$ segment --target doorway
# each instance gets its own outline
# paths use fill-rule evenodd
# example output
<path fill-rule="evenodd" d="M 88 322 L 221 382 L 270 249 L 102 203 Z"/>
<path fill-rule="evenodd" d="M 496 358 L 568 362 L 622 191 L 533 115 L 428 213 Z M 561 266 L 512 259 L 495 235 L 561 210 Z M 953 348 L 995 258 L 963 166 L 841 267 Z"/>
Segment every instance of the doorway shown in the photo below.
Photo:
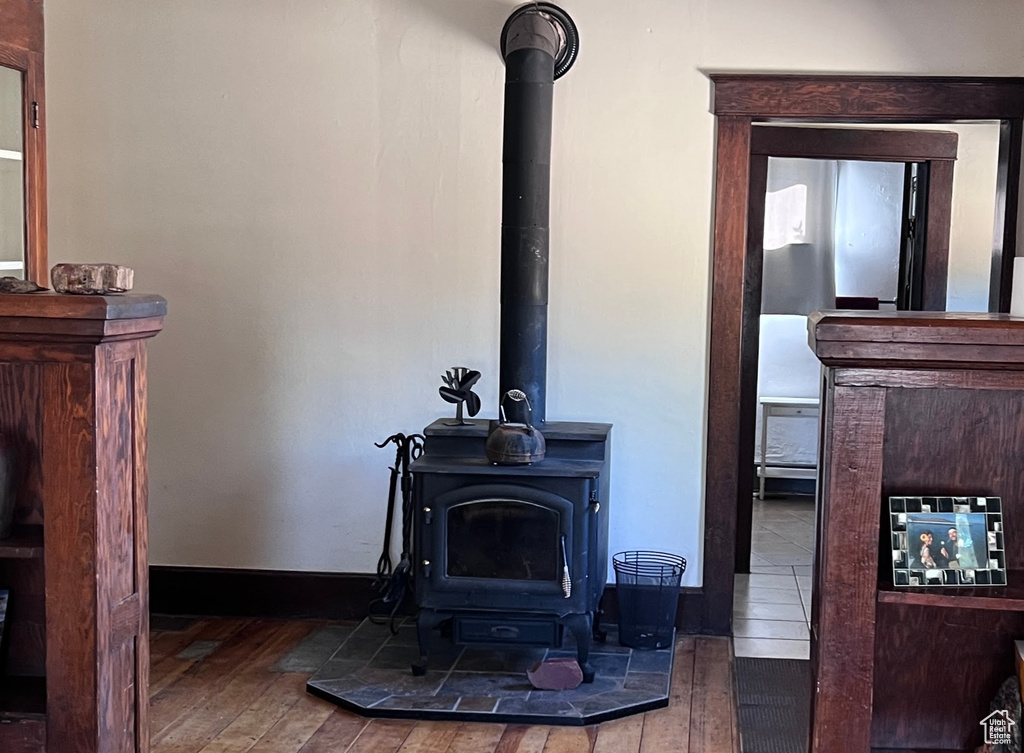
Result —
<path fill-rule="evenodd" d="M 744 422 L 761 437 L 754 445 L 760 451 L 768 435 L 765 424 L 773 412 L 783 418 L 817 418 L 816 405 L 784 398 L 817 398 L 816 366 L 799 347 L 807 339 L 798 319 L 771 321 L 771 331 L 760 332 L 764 314 L 806 315 L 819 308 L 861 307 L 886 307 L 908 310 L 944 310 L 946 299 L 954 166 L 959 138 L 954 132 L 771 126 L 753 126 L 750 144 L 750 182 L 747 243 L 748 280 L 745 301 L 753 309 L 744 324 L 744 392 L 752 404 L 741 408 L 751 414 Z M 893 192 L 896 180 L 879 168 L 899 165 L 899 198 L 892 196 L 892 208 L 899 207 L 901 218 L 894 237 L 880 241 L 899 245 L 892 249 L 897 276 L 890 286 L 876 284 L 846 285 L 843 272 L 856 264 L 862 268 L 879 261 L 865 261 L 864 247 L 879 255 L 862 237 L 870 230 L 865 222 L 855 226 L 834 216 L 831 205 L 843 198 L 843 205 L 866 203 L 863 184 L 869 178 L 875 191 Z M 764 393 L 758 381 L 782 381 L 765 375 L 759 355 L 763 335 L 771 335 L 809 375 L 802 381 L 796 373 L 788 394 Z M 740 497 L 737 508 L 735 573 L 750 572 L 753 497 Z M 807 448 L 792 466 L 791 475 L 809 477 Z M 780 185 L 790 194 L 775 201 L 766 226 L 766 200 L 778 197 Z M 881 224 L 879 201 L 866 209 L 876 215 L 872 222 Z M 843 252 L 862 242 L 860 260 Z M 769 185 L 770 166 L 775 168 L 775 185 Z M 891 294 L 879 300 L 879 291 L 892 287 Z M 836 295 L 859 300 L 836 303 Z M 763 474 L 769 470 L 763 459 L 757 469 Z M 778 175 L 788 167 L 792 176 Z M 794 195 L 790 188 L 804 188 Z"/>
<path fill-rule="evenodd" d="M 755 325 L 750 320 L 760 312 L 760 258 L 747 253 L 750 187 L 753 168 L 751 148 L 754 122 L 837 123 L 936 123 L 983 120 L 1000 122 L 999 163 L 991 278 L 992 310 L 1007 310 L 1009 303 L 1012 261 L 1016 243 L 1022 124 L 1024 113 L 1024 79 L 1006 79 L 712 74 L 717 132 L 711 320 L 708 405 L 703 604 L 703 628 L 708 633 L 731 635 L 738 504 L 753 495 L 753 405 L 756 400 L 749 369 L 751 352 L 756 354 Z"/>
<path fill-rule="evenodd" d="M 772 126 L 759 124 L 752 129 L 748 255 L 759 258 L 761 267 L 759 316 L 751 317 L 755 406 L 756 496 L 740 500 L 737 510 L 734 621 L 736 656 L 807 659 L 809 648 L 810 587 L 819 414 L 820 366 L 807 345 L 807 316 L 815 310 L 843 308 L 903 310 L 945 307 L 953 178 L 958 138 L 954 132 Z"/>

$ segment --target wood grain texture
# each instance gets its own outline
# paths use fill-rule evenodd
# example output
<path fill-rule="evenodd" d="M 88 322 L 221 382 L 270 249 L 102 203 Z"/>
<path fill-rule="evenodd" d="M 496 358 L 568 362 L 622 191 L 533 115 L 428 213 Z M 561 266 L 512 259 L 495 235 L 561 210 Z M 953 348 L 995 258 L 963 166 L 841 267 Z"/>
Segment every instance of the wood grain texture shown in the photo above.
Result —
<path fill-rule="evenodd" d="M 910 130 L 889 130 L 833 127 L 823 128 L 802 126 L 790 127 L 755 125 L 752 130 L 751 154 L 772 157 L 812 159 L 838 159 L 864 161 L 903 162 L 923 162 L 935 160 L 953 160 L 957 158 L 958 134 L 954 132 Z"/>
<path fill-rule="evenodd" d="M 596 727 L 553 727 L 550 731 L 544 749 L 544 753 L 592 753 L 597 733 Z"/>
<path fill-rule="evenodd" d="M 296 704 L 250 749 L 250 753 L 298 753 L 309 741 L 312 737 L 335 712 L 337 707 L 327 702 L 307 694 L 303 685 Z M 308 680 L 307 676 L 301 676 L 303 681 Z"/>
<path fill-rule="evenodd" d="M 41 0 L 0 0 L 0 43 L 7 45 L 41 53 L 44 45 L 43 4 Z"/>
<path fill-rule="evenodd" d="M 99 721 L 96 580 L 96 451 L 94 439 L 95 407 L 93 392 L 93 369 L 85 364 L 56 364 L 43 367 L 41 393 L 44 413 L 42 427 L 42 476 L 45 481 L 46 517 L 45 570 L 62 576 L 49 578 L 46 584 L 47 614 L 55 616 L 46 622 L 46 672 L 48 684 L 62 689 L 62 700 L 47 710 L 48 744 L 56 750 L 92 751 L 99 745 Z"/>
<path fill-rule="evenodd" d="M 287 623 L 275 625 L 255 621 L 241 631 L 210 657 L 153 700 L 150 713 L 152 746 L 163 753 L 198 750 L 224 729 L 232 720 L 265 692 L 276 678 L 269 670 L 286 652 L 314 628 L 311 623 Z"/>
<path fill-rule="evenodd" d="M 308 677 L 296 674 L 282 674 L 268 686 L 262 694 L 209 742 L 200 749 L 200 753 L 243 753 L 250 750 L 276 726 L 304 695 L 305 683 Z"/>
<path fill-rule="evenodd" d="M 1004 314 L 969 314 L 938 312 L 816 312 L 808 318 L 809 344 L 822 362 L 832 367 L 913 369 L 979 369 L 1024 370 L 1024 320 L 1015 320 Z"/>
<path fill-rule="evenodd" d="M 459 727 L 446 753 L 493 753 L 500 741 L 505 729 L 505 724 L 467 723 Z"/>
<path fill-rule="evenodd" d="M 41 558 L 43 554 L 43 541 L 42 526 L 38 524 L 31 525 L 15 525 L 10 536 L 0 541 L 0 559 L 14 558 L 19 559 L 26 559 Z"/>
<path fill-rule="evenodd" d="M 993 370 L 979 371 L 969 371 L 946 369 L 915 370 L 907 369 L 872 369 L 840 368 L 833 370 L 836 384 L 848 386 L 873 386 L 909 389 L 960 389 L 983 390 L 1017 390 L 1024 389 L 1024 371 Z"/>
<path fill-rule="evenodd" d="M 399 748 L 400 753 L 430 753 L 434 751 L 445 751 L 452 743 L 458 731 L 458 725 L 444 722 L 420 722 L 414 726 Z"/>
<path fill-rule="evenodd" d="M 135 359 L 139 356 L 141 345 L 137 342 L 107 344 L 98 349 L 96 359 L 96 417 L 95 440 L 97 459 L 95 489 L 96 527 L 96 562 L 97 654 L 101 716 L 99 734 L 101 739 L 125 739 L 125 729 L 136 739 L 129 750 L 148 751 L 148 734 L 140 734 L 149 727 L 137 714 L 148 710 L 148 657 L 144 662 L 136 655 L 148 645 L 148 625 L 143 629 L 143 618 L 148 619 L 148 602 L 143 615 L 140 594 L 145 594 L 148 569 L 145 565 L 140 569 L 139 560 L 147 564 L 145 527 L 139 525 L 136 470 L 137 464 L 138 396 L 145 396 L 145 384 L 137 384 Z M 140 704 L 135 692 L 141 688 L 145 703 Z"/>
<path fill-rule="evenodd" d="M 48 287 L 47 179 L 45 86 L 43 54 L 41 50 L 29 52 L 28 65 L 24 80 L 24 150 L 23 163 L 25 172 L 26 277 L 44 287 Z M 37 114 L 32 113 L 35 106 Z"/>
<path fill-rule="evenodd" d="M 952 207 L 954 162 L 948 160 L 937 160 L 926 163 L 928 175 L 924 242 L 925 246 L 922 275 L 922 309 L 929 311 L 944 311 L 946 306 Z"/>
<path fill-rule="evenodd" d="M 150 696 L 155 697 L 193 667 L 198 662 L 198 658 L 179 658 L 178 654 L 195 641 L 203 641 L 218 645 L 229 639 L 248 624 L 248 620 L 222 619 L 211 622 L 197 621 L 198 630 L 192 629 L 180 634 L 167 633 L 157 636 L 167 642 L 159 643 L 155 640 L 150 640 Z M 168 636 L 173 637 L 173 643 Z"/>
<path fill-rule="evenodd" d="M 982 743 L 979 721 L 989 713 L 989 704 L 1002 682 L 1011 675 L 1014 664 L 1014 640 L 1019 639 L 1024 629 L 1024 614 L 962 609 L 879 604 L 877 632 L 887 637 L 876 646 L 874 714 L 872 726 L 872 745 L 878 747 L 897 747 L 909 744 L 925 749 L 973 750 Z M 948 683 L 935 677 L 951 671 L 956 673 L 957 683 Z"/>
<path fill-rule="evenodd" d="M 889 572 L 879 573 L 883 579 L 879 585 L 877 600 L 881 603 L 928 606 L 1007 612 L 1024 612 L 1024 571 L 1017 569 L 1007 571 L 1007 586 L 998 588 L 984 587 L 942 588 L 897 588 L 885 582 Z"/>
<path fill-rule="evenodd" d="M 818 317 L 832 325 L 828 342 L 816 341 L 818 353 L 839 342 L 852 346 L 859 353 L 849 369 L 831 369 L 825 411 L 824 473 L 812 627 L 812 667 L 817 683 L 813 722 L 815 750 L 867 751 L 870 744 L 879 749 L 966 750 L 980 743 L 978 722 L 1000 682 L 1010 673 L 1013 640 L 1024 630 L 1024 527 L 1013 512 L 1024 493 L 1024 476 L 1020 469 L 1020 447 L 1024 445 L 1024 377 L 1015 356 L 1024 323 L 993 315 L 890 315 L 888 323 L 877 317 Z M 891 561 L 878 551 L 880 538 L 888 546 L 888 527 L 879 530 L 883 501 L 891 495 L 1002 496 L 1007 564 L 1014 585 L 997 589 L 901 590 L 877 584 L 891 581 Z M 885 348 L 906 346 L 923 342 L 940 368 L 886 368 Z M 1012 360 L 1002 365 L 992 359 L 979 363 L 965 354 L 971 342 L 991 359 L 1000 353 Z M 858 401 L 867 410 L 854 422 Z M 1008 370 L 984 371 L 978 367 L 995 365 Z M 857 735 L 870 724 L 870 740 Z M 848 420 L 839 421 L 844 401 Z M 943 681 L 951 672 L 957 682 Z M 866 699 L 872 713 L 863 713 Z M 884 393 L 884 410 L 877 402 Z"/>
<path fill-rule="evenodd" d="M 869 747 L 871 711 L 879 525 L 882 479 L 885 391 L 877 388 L 830 387 L 825 412 L 825 444 L 822 455 L 827 481 L 817 509 L 820 540 L 816 542 L 815 609 L 811 643 L 812 663 L 818 683 L 812 702 L 812 752 L 821 753 L 839 750 L 868 752 Z"/>
<path fill-rule="evenodd" d="M 505 730 L 494 753 L 543 753 L 550 730 L 548 727 L 533 727 L 526 725 L 508 725 Z"/>
<path fill-rule="evenodd" d="M 200 631 L 193 627 L 170 635 L 156 631 L 151 640 L 162 663 L 174 657 L 167 652 L 182 645 L 185 634 L 196 640 L 210 640 L 212 636 L 227 636 L 223 643 L 153 695 L 154 715 L 153 753 L 226 753 L 230 751 L 252 751 L 256 753 L 352 753 L 356 751 L 422 753 L 673 753 L 680 750 L 700 750 L 690 745 L 690 724 L 702 724 L 701 738 L 709 750 L 738 753 L 738 744 L 731 742 L 735 718 L 729 640 L 683 637 L 678 640 L 668 708 L 586 728 L 451 722 L 369 720 L 333 706 L 303 692 L 300 676 L 274 673 L 272 659 L 293 649 L 310 632 L 324 625 L 318 621 L 247 621 L 240 631 L 236 620 L 208 619 Z M 172 728 L 155 729 L 168 718 L 171 705 L 176 718 Z M 243 697 L 241 688 L 260 687 L 263 691 Z M 694 673 L 697 651 L 701 652 L 699 676 Z M 205 697 L 191 704 L 184 700 L 201 694 Z M 725 733 L 711 731 L 714 725 L 724 726 Z M 215 719 L 218 731 L 209 734 Z"/>
<path fill-rule="evenodd" d="M 167 304 L 158 296 L 126 296 L 111 300 L 83 300 L 46 294 L 38 296 L 0 295 L 0 432 L 12 443 L 20 465 L 16 517 L 21 532 L 35 530 L 34 539 L 42 542 L 42 556 L 22 556 L 18 547 L 5 547 L 0 558 L 0 577 L 13 593 L 6 626 L 11 657 L 5 669 L 10 675 L 46 676 L 33 692 L 33 716 L 45 709 L 45 740 L 50 750 L 83 753 L 146 753 L 149 747 L 148 569 L 146 511 L 146 392 L 144 339 L 158 333 Z M 11 687 L 25 680 L 0 677 L 0 713 L 9 721 L 28 713 Z M 33 0 L 0 0 L 0 18 L 8 18 L 12 1 L 40 7 Z M 42 84 L 41 57 L 28 56 L 40 69 L 26 79 L 27 85 Z M 2 725 L 5 736 L 33 728 Z M 10 29 L 0 25 L 0 42 Z"/>
<path fill-rule="evenodd" d="M 1018 117 L 1024 112 L 1024 78 L 949 77 L 743 74 L 711 73 L 710 77 L 714 84 L 713 112 L 720 116 L 763 118 L 793 118 L 812 121 L 851 119 L 867 122 L 902 122 L 909 123 L 954 121 L 962 119 L 995 120 Z"/>
<path fill-rule="evenodd" d="M 669 708 L 649 712 L 644 715 L 639 748 L 640 753 L 657 753 L 675 748 L 680 751 L 688 750 L 691 721 L 691 714 L 682 711 L 692 709 L 695 677 L 694 666 L 697 642 L 693 637 L 685 637 L 677 641 L 674 654 L 672 678 L 670 688 Z M 602 741 L 603 725 L 598 735 L 598 744 Z M 700 688 L 697 692 L 702 693 L 706 688 Z"/>
<path fill-rule="evenodd" d="M 300 749 L 299 753 L 336 753 L 336 751 L 347 751 L 349 747 L 360 735 L 365 727 L 370 723 L 369 719 L 338 709 L 331 714 Z"/>
<path fill-rule="evenodd" d="M 131 535 L 134 541 L 132 580 L 132 597 L 138 600 L 138 622 L 133 624 L 134 660 L 133 674 L 134 694 L 132 699 L 136 734 L 135 749 L 136 753 L 147 753 L 149 749 L 149 672 L 151 664 L 149 654 L 149 626 L 150 612 L 149 589 L 148 462 L 148 376 L 147 351 L 144 342 L 136 340 L 107 346 L 114 357 L 124 359 L 128 381 L 126 388 L 126 398 L 131 408 L 131 440 L 129 448 L 132 454 L 132 483 L 129 490 L 131 508 L 124 511 L 130 518 L 130 527 L 125 530 L 125 535 Z"/>
<path fill-rule="evenodd" d="M 397 753 L 398 751 L 417 725 L 415 721 L 375 719 L 364 727 L 361 733 L 345 753 Z"/>
<path fill-rule="evenodd" d="M 633 716 L 602 723 L 598 728 L 598 732 L 592 753 L 633 753 L 640 749 L 644 725 L 644 716 Z"/>
<path fill-rule="evenodd" d="M 175 656 L 196 640 L 210 627 L 210 622 L 203 619 L 194 619 L 184 628 L 180 630 L 165 630 L 158 632 L 151 632 L 149 641 L 150 655 L 153 673 L 159 663 Z"/>
<path fill-rule="evenodd" d="M 715 634 L 727 635 L 731 632 L 735 543 L 736 509 L 740 487 L 738 445 L 741 419 L 741 346 L 744 310 L 745 258 L 750 165 L 749 150 L 751 122 L 748 118 L 720 117 L 717 122 L 715 201 L 709 373 L 716 376 L 709 380 L 704 556 L 713 558 L 704 571 L 705 608 L 704 629 Z"/>
<path fill-rule="evenodd" d="M 757 403 L 757 366 L 759 355 L 764 250 L 763 245 L 769 157 L 762 155 L 751 155 L 750 162 L 748 204 L 740 348 L 739 423 L 737 464 L 736 521 L 735 543 L 736 549 L 735 572 L 749 573 L 755 479 L 751 462 L 742 462 L 754 458 Z"/>
<path fill-rule="evenodd" d="M 44 753 L 46 749 L 46 731 L 45 722 L 38 720 L 23 719 L 0 725 L 0 749 L 5 753 Z"/>
<path fill-rule="evenodd" d="M 29 69 L 31 52 L 24 48 L 4 41 L 4 37 L 0 36 L 0 65 L 20 71 L 23 73 Z M 0 2 L 0 14 L 3 13 L 2 7 L 4 3 Z"/>
<path fill-rule="evenodd" d="M 737 735 L 731 657 L 731 641 L 726 638 L 696 638 L 693 671 L 693 685 L 694 690 L 691 707 L 688 749 L 690 753 L 727 753 L 736 749 Z"/>
<path fill-rule="evenodd" d="M 138 293 L 104 296 L 60 295 L 52 292 L 42 292 L 29 295 L 0 294 L 0 319 L 10 318 L 43 319 L 96 320 L 107 322 L 114 327 L 114 320 L 134 320 L 144 322 L 149 319 L 163 317 L 167 310 L 166 300 L 159 295 Z M 63 324 L 65 332 L 71 331 L 72 322 Z M 122 326 L 132 325 L 130 321 L 122 323 Z"/>

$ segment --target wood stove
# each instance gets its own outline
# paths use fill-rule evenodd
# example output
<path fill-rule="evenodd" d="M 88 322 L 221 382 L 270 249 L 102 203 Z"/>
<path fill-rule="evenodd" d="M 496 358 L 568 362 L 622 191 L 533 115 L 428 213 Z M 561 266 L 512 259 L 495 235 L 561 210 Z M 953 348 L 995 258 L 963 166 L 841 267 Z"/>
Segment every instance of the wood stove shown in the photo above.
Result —
<path fill-rule="evenodd" d="M 531 2 L 513 11 L 502 32 L 501 47 L 506 66 L 501 247 L 500 395 L 523 392 L 522 407 L 532 405 L 532 416 L 512 415 L 511 422 L 532 422 L 543 431 L 548 453 L 533 465 L 490 465 L 484 451 L 490 427 L 485 420 L 454 427 L 438 421 L 425 430 L 425 454 L 414 463 L 415 588 L 421 661 L 412 668 L 415 674 L 425 673 L 430 632 L 441 623 L 450 624 L 452 639 L 457 642 L 559 647 L 566 629 L 574 636 L 585 681 L 592 681 L 594 673 L 588 662 L 593 633 L 599 629 L 599 603 L 607 579 L 610 424 L 552 423 L 546 422 L 546 380 L 551 122 L 554 80 L 565 73 L 576 58 L 579 34 L 566 12 L 549 3 Z"/>
<path fill-rule="evenodd" d="M 573 634 L 585 682 L 594 679 L 588 660 L 593 634 L 600 634 L 599 603 L 606 584 L 608 549 L 609 424 L 550 422 L 544 426 L 549 451 L 545 460 L 531 466 L 492 466 L 483 455 L 489 422 L 475 420 L 468 426 L 449 426 L 440 420 L 426 428 L 425 454 L 413 464 L 417 563 L 415 586 L 421 659 L 414 672 L 425 671 L 430 631 L 449 619 L 454 642 L 531 646 L 560 646 L 565 628 Z M 564 589 L 563 568 L 568 568 L 569 587 Z"/>

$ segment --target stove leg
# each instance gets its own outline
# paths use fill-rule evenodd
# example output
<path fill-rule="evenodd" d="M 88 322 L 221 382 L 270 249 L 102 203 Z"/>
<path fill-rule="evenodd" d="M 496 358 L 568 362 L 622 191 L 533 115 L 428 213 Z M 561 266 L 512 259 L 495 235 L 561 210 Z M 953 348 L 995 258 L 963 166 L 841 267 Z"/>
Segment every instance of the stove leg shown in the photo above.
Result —
<path fill-rule="evenodd" d="M 564 622 L 574 636 L 577 646 L 577 660 L 583 674 L 583 682 L 588 683 L 593 682 L 595 674 L 593 667 L 589 664 L 589 656 L 593 634 L 593 616 L 590 612 L 585 614 L 572 614 L 565 617 Z"/>
<path fill-rule="evenodd" d="M 594 613 L 593 640 L 599 643 L 605 643 L 607 639 L 607 630 L 601 629 L 601 624 L 604 613 L 602 609 L 598 608 Z"/>
<path fill-rule="evenodd" d="M 412 664 L 412 675 L 417 676 L 425 676 L 430 641 L 432 632 L 444 621 L 445 616 L 433 610 L 421 609 L 417 617 L 417 634 L 420 656 L 418 663 Z"/>

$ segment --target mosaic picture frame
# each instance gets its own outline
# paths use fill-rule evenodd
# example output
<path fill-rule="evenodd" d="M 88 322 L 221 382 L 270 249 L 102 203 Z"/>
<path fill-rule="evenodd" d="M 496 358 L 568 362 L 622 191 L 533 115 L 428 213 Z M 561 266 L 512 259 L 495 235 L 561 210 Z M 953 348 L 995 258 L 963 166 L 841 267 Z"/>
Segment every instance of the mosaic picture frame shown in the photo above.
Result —
<path fill-rule="evenodd" d="M 893 566 L 893 586 L 898 587 L 965 587 L 1006 585 L 1006 567 L 1001 497 L 895 496 L 888 499 Z"/>

